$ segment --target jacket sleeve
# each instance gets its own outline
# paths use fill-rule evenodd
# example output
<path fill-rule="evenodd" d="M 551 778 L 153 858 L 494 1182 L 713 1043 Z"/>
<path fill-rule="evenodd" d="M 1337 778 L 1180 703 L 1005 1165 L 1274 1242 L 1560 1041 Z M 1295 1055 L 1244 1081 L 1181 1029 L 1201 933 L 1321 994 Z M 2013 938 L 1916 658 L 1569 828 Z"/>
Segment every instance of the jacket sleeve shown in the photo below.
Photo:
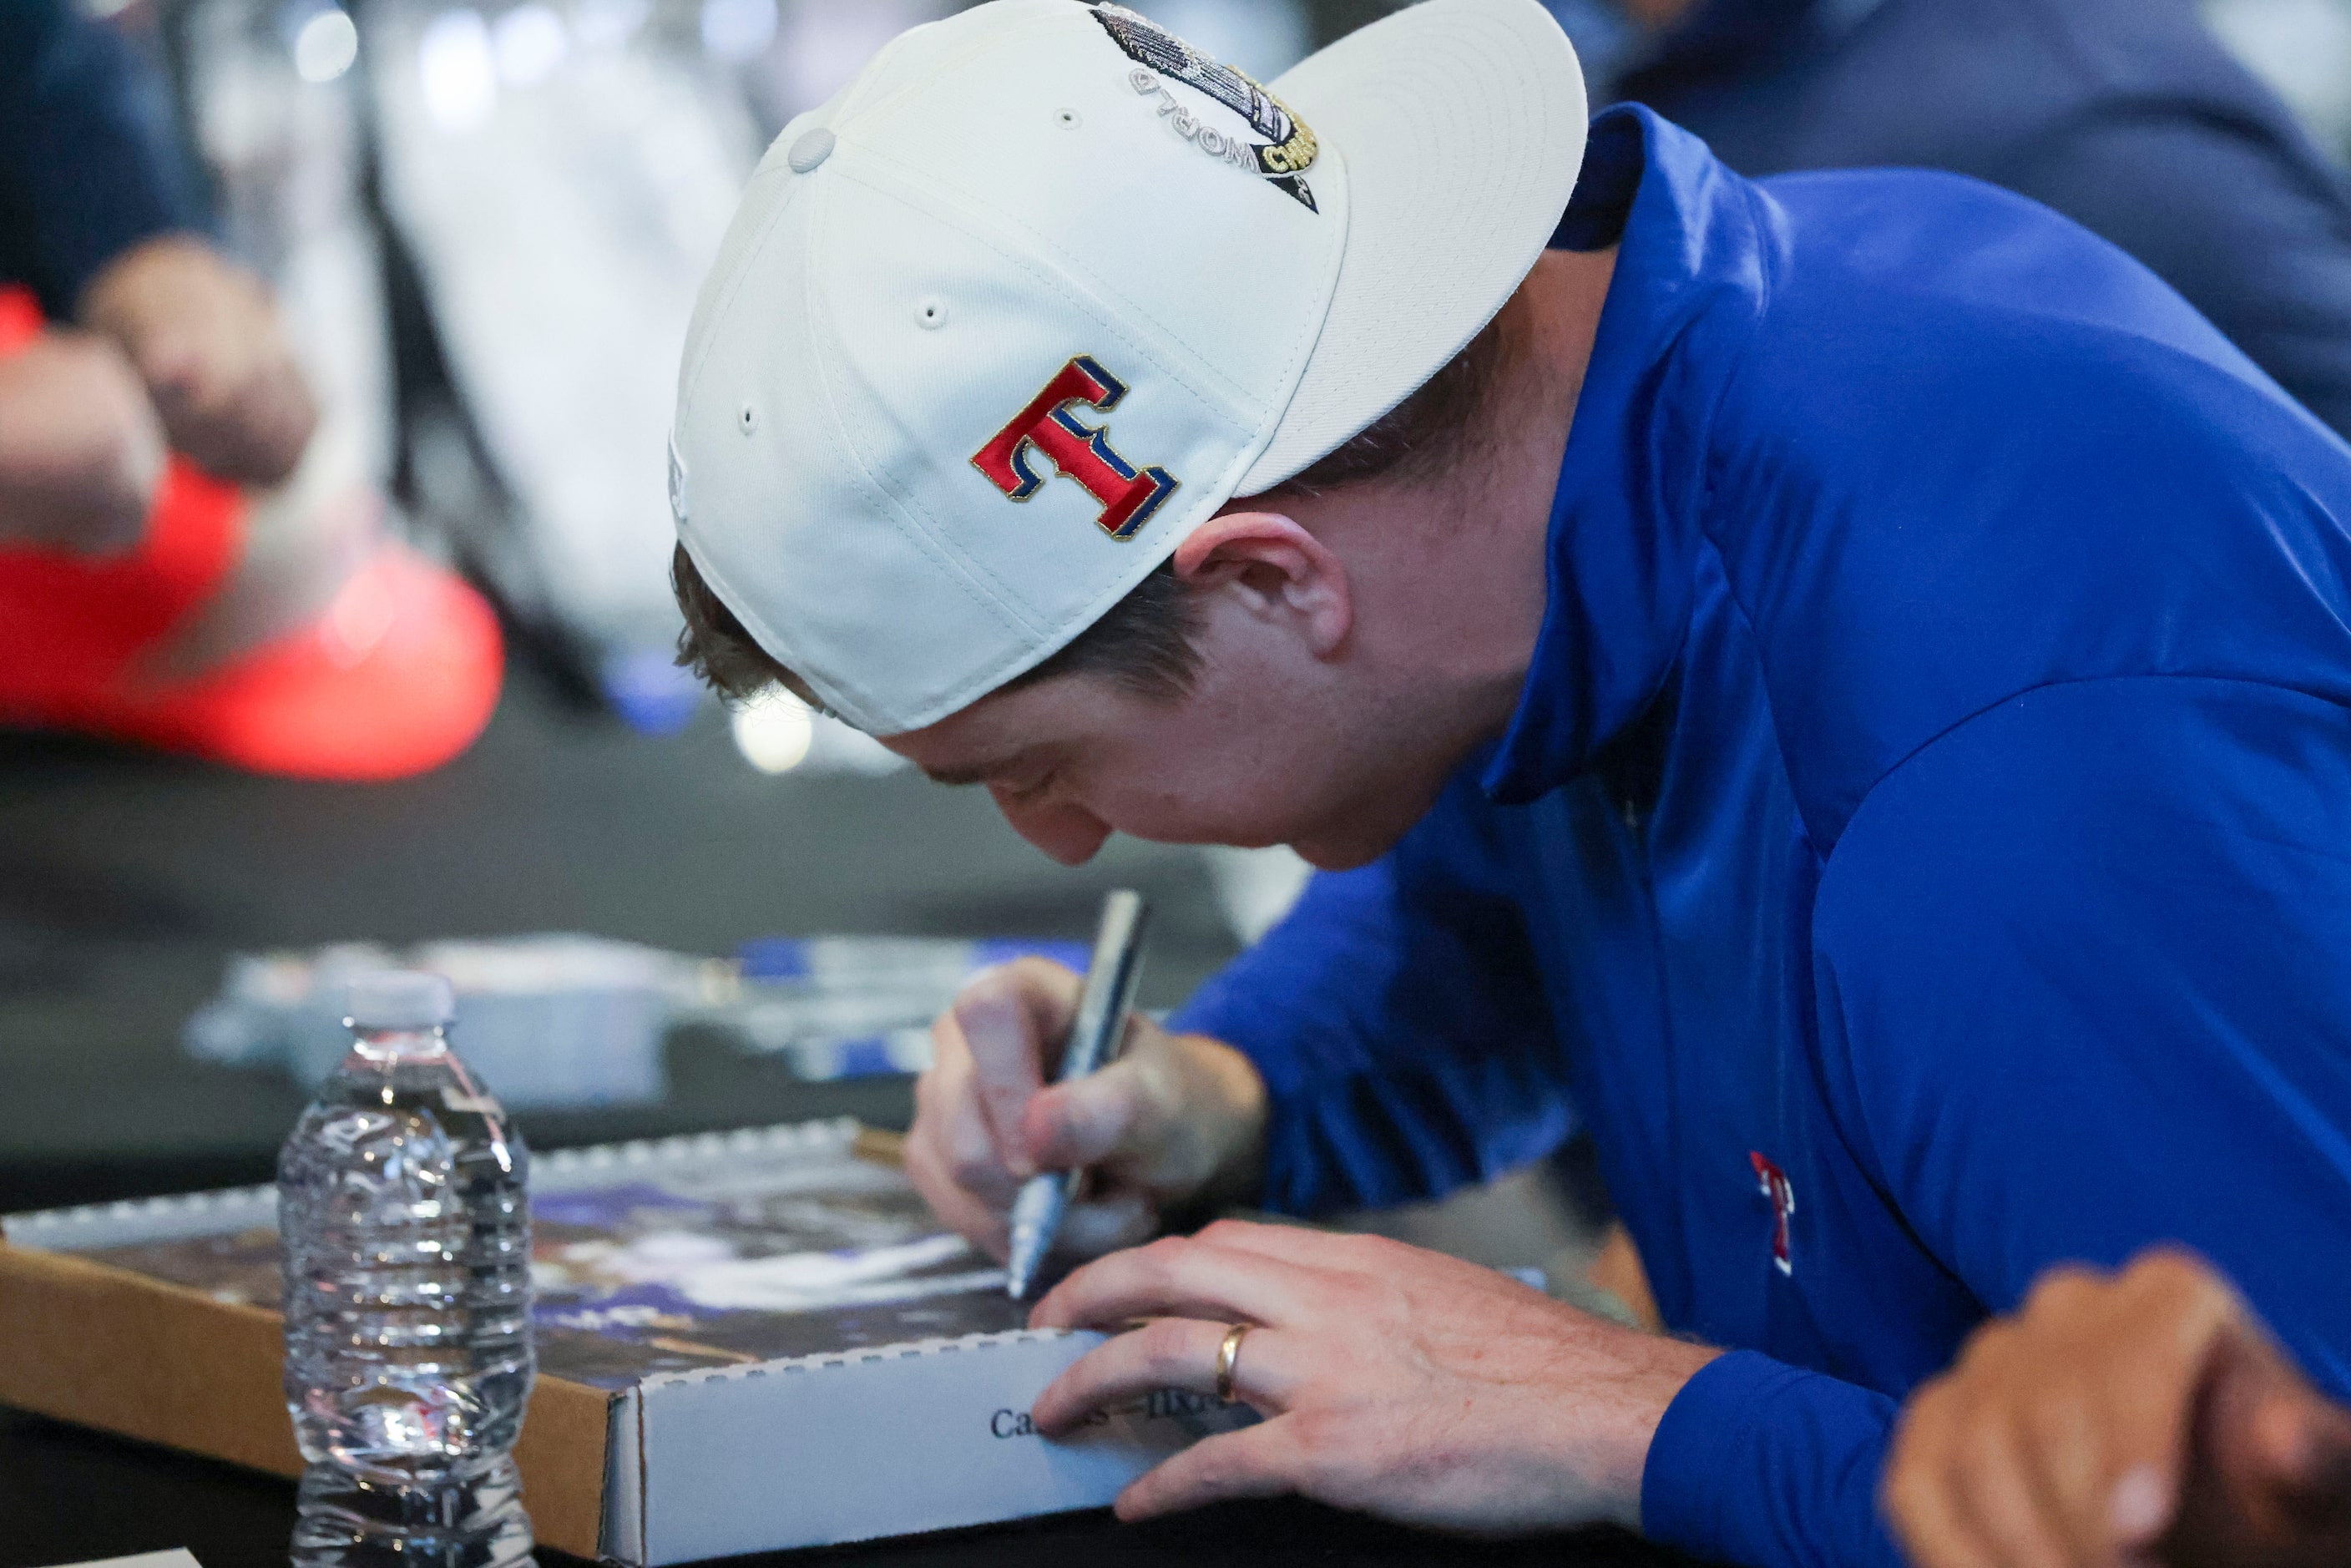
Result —
<path fill-rule="evenodd" d="M 1291 915 L 1201 989 L 1170 1025 L 1222 1039 L 1250 1056 L 1266 1080 L 1271 1109 L 1266 1207 L 1293 1214 L 1395 1204 L 1484 1179 L 1547 1153 L 1572 1129 L 1564 1081 L 1523 920 L 1509 889 L 1509 859 L 1499 812 L 1478 793 L 1473 768 L 1459 775 L 1432 811 L 1384 858 L 1355 872 L 1316 874 Z"/>
<path fill-rule="evenodd" d="M 2241 681 L 2169 676 L 2081 682 L 2026 693 L 1962 725 L 1907 760 L 1865 798 L 1831 854 L 1813 916 L 1822 1077 L 1840 1133 L 1918 1239 L 1991 1313 L 2011 1311 L 2042 1270 L 2066 1260 L 2114 1266 L 2157 1240 L 2185 1241 L 2231 1276 L 2316 1383 L 2338 1397 L 2351 1391 L 2351 1319 L 2342 1311 L 2343 1236 L 2351 1235 L 2351 711 L 2314 695 Z M 1753 1355 L 1709 1365 L 1668 1411 L 1645 1474 L 1644 1515 L 1661 1537 L 1698 1555 L 1759 1565 L 1885 1563 L 1893 1552 L 1874 1509 L 1895 1406 L 1880 1395 Z"/>
<path fill-rule="evenodd" d="M 2001 183 L 2066 214 L 2142 261 L 2178 291 L 2285 390 L 2339 434 L 2351 438 L 2351 202 L 2341 181 L 2306 147 L 2288 143 L 2285 131 L 2252 120 L 2163 105 L 2138 114 L 2116 108 L 2070 123 L 2041 140 L 2017 166 L 1995 172 Z"/>
<path fill-rule="evenodd" d="M 165 233 L 202 228 L 206 217 L 175 128 L 163 80 L 109 26 L 84 16 L 71 0 L 8 0 L 0 5 L 0 280 L 29 284 L 53 319 L 70 319 L 85 287 L 111 260 L 143 241 Z"/>

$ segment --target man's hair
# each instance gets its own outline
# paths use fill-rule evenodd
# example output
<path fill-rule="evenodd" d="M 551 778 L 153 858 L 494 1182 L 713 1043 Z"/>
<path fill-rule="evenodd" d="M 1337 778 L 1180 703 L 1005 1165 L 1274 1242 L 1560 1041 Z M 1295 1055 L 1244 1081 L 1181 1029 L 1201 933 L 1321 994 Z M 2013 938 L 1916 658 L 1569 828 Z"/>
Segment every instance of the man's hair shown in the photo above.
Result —
<path fill-rule="evenodd" d="M 1318 495 L 1374 481 L 1411 484 L 1437 479 L 1482 452 L 1480 420 L 1499 376 L 1504 350 L 1499 318 L 1409 397 L 1339 447 L 1265 495 Z M 998 689 L 1008 690 L 1072 674 L 1097 676 L 1147 700 L 1173 700 L 1186 693 L 1197 671 L 1196 612 L 1190 588 L 1176 576 L 1172 559 L 1163 563 L 1071 642 Z M 678 641 L 677 660 L 730 699 L 747 699 L 779 683 L 805 699 L 812 695 L 802 678 L 767 652 L 707 583 L 681 543 L 673 553 L 673 588 L 685 623 Z"/>
<path fill-rule="evenodd" d="M 1191 638 L 1194 621 L 1188 589 L 1165 562 L 1071 643 L 1000 689 L 1008 689 L 1064 674 L 1095 674 L 1146 698 L 1175 698 L 1187 689 L 1198 661 Z M 730 700 L 747 699 L 779 683 L 807 701 L 815 698 L 799 675 L 768 653 L 706 582 L 681 542 L 673 553 L 673 587 L 685 623 L 678 641 L 677 659 Z"/>

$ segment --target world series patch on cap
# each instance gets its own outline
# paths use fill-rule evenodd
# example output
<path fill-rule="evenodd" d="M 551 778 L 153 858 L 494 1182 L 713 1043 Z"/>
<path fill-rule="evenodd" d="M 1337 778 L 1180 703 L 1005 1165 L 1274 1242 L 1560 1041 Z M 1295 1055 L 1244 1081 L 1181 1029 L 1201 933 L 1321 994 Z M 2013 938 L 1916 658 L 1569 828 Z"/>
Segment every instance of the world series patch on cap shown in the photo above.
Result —
<path fill-rule="evenodd" d="M 698 302 L 681 371 L 669 471 L 680 538 L 705 579 L 763 646 L 843 718 L 876 735 L 918 729 L 966 706 L 1055 653 L 1123 596 L 1227 503 L 1290 478 L 1401 402 L 1476 336 L 1531 269 L 1565 206 L 1583 157 L 1587 106 L 1575 55 L 1538 0 L 1427 0 L 1355 32 L 1264 85 L 1121 6 L 1069 0 L 996 0 L 894 39 L 833 100 L 789 123 L 758 165 Z"/>

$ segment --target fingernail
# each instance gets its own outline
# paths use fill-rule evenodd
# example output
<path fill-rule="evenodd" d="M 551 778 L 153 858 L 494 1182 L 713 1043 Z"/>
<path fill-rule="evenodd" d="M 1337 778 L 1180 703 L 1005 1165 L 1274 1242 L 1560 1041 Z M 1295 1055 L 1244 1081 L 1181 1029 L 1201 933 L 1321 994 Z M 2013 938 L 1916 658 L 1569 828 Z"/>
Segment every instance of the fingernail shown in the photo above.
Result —
<path fill-rule="evenodd" d="M 2169 1502 L 2162 1481 L 2154 1466 L 2139 1465 L 2126 1471 L 2116 1483 L 2109 1514 L 2116 1535 L 2126 1542 L 2145 1541 L 2159 1533 L 2168 1521 Z"/>

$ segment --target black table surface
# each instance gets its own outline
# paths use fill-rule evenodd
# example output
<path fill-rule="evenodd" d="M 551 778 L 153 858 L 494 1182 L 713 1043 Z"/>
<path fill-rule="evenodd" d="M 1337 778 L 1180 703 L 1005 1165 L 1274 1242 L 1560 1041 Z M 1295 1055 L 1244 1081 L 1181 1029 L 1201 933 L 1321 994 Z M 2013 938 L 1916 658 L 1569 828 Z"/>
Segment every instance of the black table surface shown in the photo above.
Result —
<path fill-rule="evenodd" d="M 1143 1525 L 1122 1525 L 1102 1510 L 978 1529 L 727 1561 L 789 1568 L 1143 1568 L 1232 1561 L 1266 1568 L 1447 1564 L 1473 1568 L 1667 1568 L 1681 1561 L 1613 1529 L 1505 1542 L 1473 1542 L 1381 1523 L 1294 1500 L 1222 1506 Z M 23 1415 L 0 1410 L 0 1568 L 31 1568 L 186 1546 L 206 1568 L 246 1568 L 284 1562 L 294 1517 L 292 1483 Z M 541 1550 L 543 1568 L 560 1568 L 578 1560 Z"/>

